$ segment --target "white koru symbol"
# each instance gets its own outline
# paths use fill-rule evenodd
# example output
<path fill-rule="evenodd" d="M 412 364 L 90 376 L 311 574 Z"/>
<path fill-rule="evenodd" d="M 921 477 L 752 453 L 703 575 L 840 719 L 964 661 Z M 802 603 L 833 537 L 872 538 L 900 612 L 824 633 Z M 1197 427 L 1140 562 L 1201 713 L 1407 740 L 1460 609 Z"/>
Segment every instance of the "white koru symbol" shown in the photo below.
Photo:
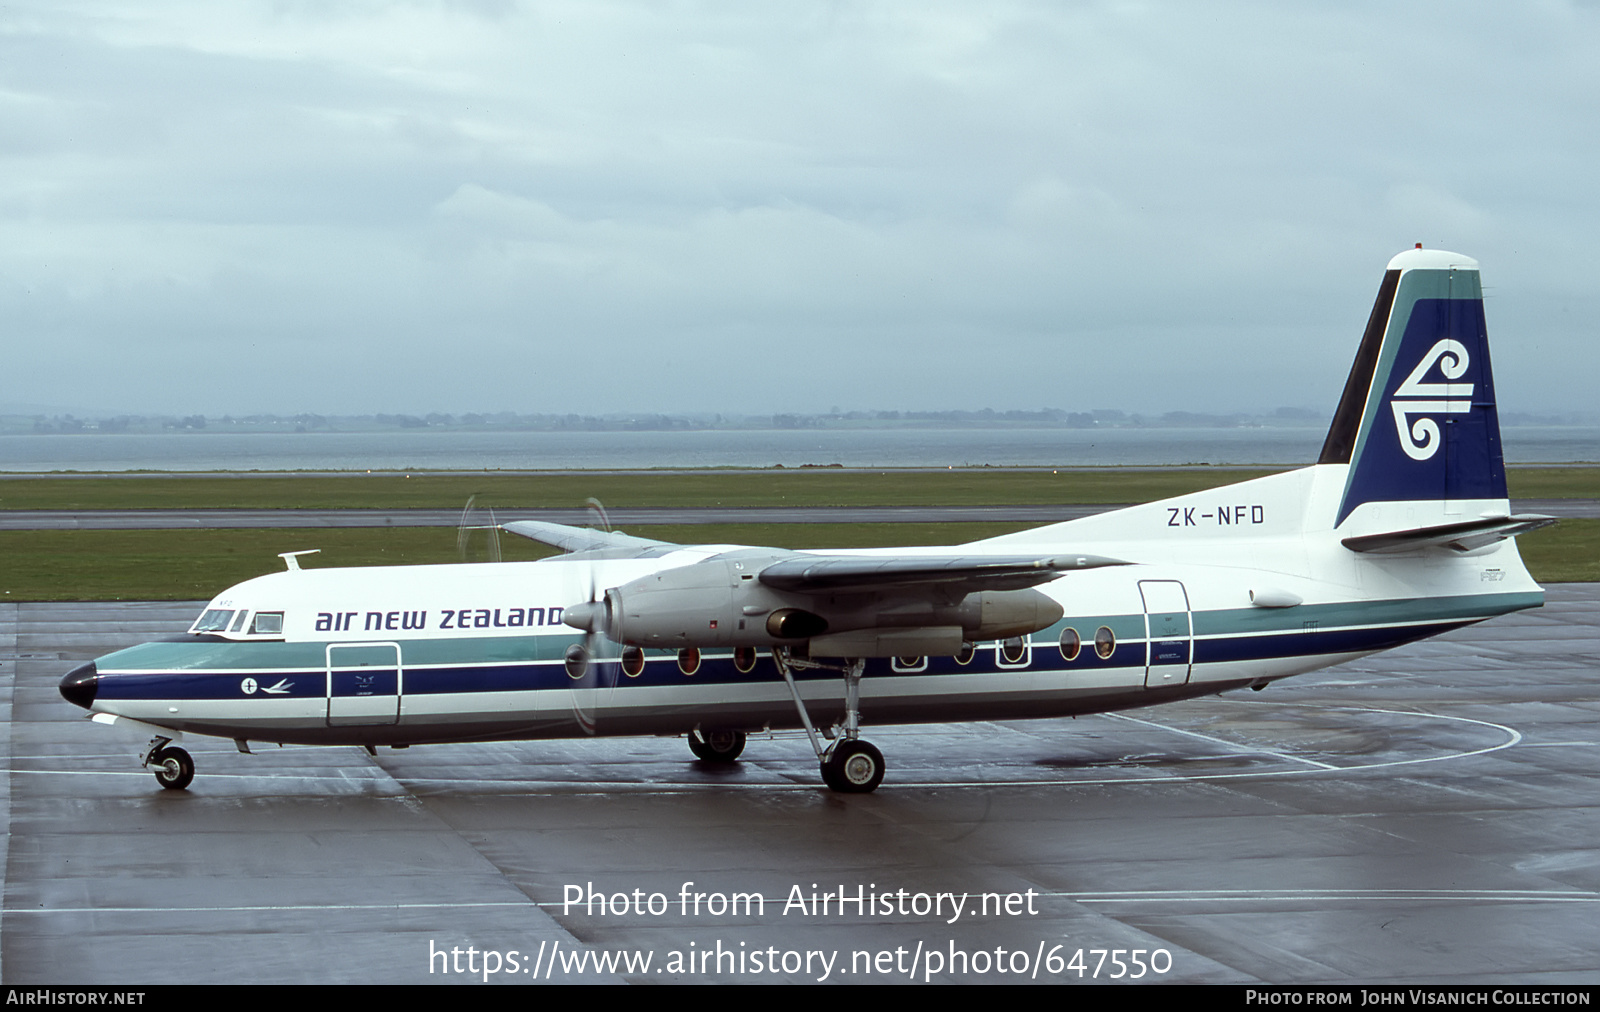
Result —
<path fill-rule="evenodd" d="M 1422 379 L 1437 361 L 1441 374 L 1448 380 L 1458 379 L 1466 373 L 1470 360 L 1466 348 L 1456 340 L 1446 338 L 1436 343 L 1396 391 L 1391 405 L 1402 447 L 1411 458 L 1420 461 L 1430 459 L 1438 450 L 1441 440 L 1437 421 L 1426 416 L 1408 424 L 1408 415 L 1422 415 L 1468 413 L 1471 409 L 1474 383 L 1423 383 Z M 1401 401 L 1402 397 L 1426 398 Z"/>
<path fill-rule="evenodd" d="M 254 694 L 257 689 L 257 681 L 252 677 L 247 677 L 242 680 L 240 686 L 242 691 L 247 695 Z"/>

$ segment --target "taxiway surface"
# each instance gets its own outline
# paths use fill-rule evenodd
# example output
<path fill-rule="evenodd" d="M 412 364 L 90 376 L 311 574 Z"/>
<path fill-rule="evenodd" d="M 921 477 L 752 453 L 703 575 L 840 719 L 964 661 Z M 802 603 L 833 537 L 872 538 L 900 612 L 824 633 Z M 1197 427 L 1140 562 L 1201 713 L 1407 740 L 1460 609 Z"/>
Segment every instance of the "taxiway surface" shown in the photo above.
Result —
<path fill-rule="evenodd" d="M 1548 606 L 1269 687 L 1130 713 L 1066 720 L 893 728 L 866 729 L 888 758 L 888 778 L 874 796 L 838 796 L 824 789 L 803 739 L 753 740 L 736 769 L 696 764 L 680 739 L 631 739 L 418 747 L 369 757 L 358 748 L 266 748 L 241 756 L 230 743 L 189 738 L 200 772 L 189 792 L 163 791 L 131 758 L 139 739 L 86 721 L 56 690 L 64 671 L 110 649 L 182 630 L 199 604 L 0 604 L 0 739 L 7 770 L 0 805 L 6 828 L 0 979 L 9 984 L 212 982 L 478 982 L 493 951 L 501 980 L 763 981 L 1078 981 L 1071 958 L 1082 949 L 1083 981 L 1135 972 L 1131 951 L 1142 949 L 1143 981 L 1318 983 L 1596 983 L 1600 971 L 1600 584 L 1552 586 Z M 811 904 L 836 893 L 891 896 L 889 911 Z M 569 889 L 593 885 L 607 909 L 562 908 Z M 968 897 L 962 915 L 932 908 L 941 893 Z M 590 963 L 597 953 L 636 960 L 631 971 Z M 765 911 L 714 909 L 738 892 Z"/>

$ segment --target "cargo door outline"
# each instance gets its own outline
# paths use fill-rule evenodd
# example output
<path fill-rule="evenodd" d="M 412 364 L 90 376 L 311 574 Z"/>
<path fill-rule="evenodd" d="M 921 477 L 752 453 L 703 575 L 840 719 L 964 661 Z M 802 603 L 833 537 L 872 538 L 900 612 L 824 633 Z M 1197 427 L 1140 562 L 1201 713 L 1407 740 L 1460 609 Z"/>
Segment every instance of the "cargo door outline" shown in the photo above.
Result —
<path fill-rule="evenodd" d="M 403 673 L 400 644 L 394 642 L 330 644 L 326 647 L 327 668 L 327 725 L 332 726 L 373 725 L 392 725 L 398 723 L 401 704 Z"/>
<path fill-rule="evenodd" d="M 1191 611 L 1185 588 L 1180 581 L 1140 581 L 1139 588 L 1144 605 L 1147 649 L 1145 686 L 1149 688 L 1183 685 L 1188 681 L 1192 666 L 1193 627 Z"/>

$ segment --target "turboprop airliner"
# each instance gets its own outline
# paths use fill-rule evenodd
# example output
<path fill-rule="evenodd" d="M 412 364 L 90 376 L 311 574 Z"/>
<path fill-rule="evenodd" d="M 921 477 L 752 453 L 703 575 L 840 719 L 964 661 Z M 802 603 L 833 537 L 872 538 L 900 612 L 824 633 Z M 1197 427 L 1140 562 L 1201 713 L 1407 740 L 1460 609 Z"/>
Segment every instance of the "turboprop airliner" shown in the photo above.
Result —
<path fill-rule="evenodd" d="M 877 789 L 887 768 L 881 752 L 861 737 L 862 725 L 1055 717 L 1127 709 L 1265 684 L 1544 603 L 1513 538 L 1553 520 L 1510 513 L 1476 261 L 1419 247 L 1392 258 L 1318 462 L 1304 469 L 954 547 L 805 552 L 755 546 L 673 544 L 615 532 L 523 520 L 503 529 L 562 548 L 566 554 L 533 563 L 330 569 L 303 568 L 290 552 L 286 570 L 243 582 L 214 598 L 184 636 L 117 651 L 67 673 L 59 691 L 98 722 L 126 724 L 152 737 L 140 760 L 166 789 L 188 787 L 195 764 L 178 742 L 186 733 L 232 738 L 243 753 L 254 743 L 349 744 L 367 748 L 606 735 L 682 735 L 701 762 L 736 762 L 750 733 L 804 728 L 828 788 L 845 793 Z"/>

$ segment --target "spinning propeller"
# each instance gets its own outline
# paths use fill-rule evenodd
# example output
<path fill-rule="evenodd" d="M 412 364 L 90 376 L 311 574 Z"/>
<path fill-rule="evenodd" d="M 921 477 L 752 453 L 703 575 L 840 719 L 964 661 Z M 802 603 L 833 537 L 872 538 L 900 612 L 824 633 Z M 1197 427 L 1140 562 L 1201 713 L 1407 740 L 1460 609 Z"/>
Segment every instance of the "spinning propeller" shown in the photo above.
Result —
<path fill-rule="evenodd" d="M 475 507 L 476 495 L 470 496 L 463 510 L 458 526 L 458 553 L 462 562 L 469 562 L 469 546 L 472 532 L 479 530 L 486 531 L 487 562 L 502 562 L 501 547 L 499 537 L 499 527 L 496 523 L 492 508 L 484 507 Z M 488 524 L 477 523 L 479 511 L 488 512 Z"/>
<path fill-rule="evenodd" d="M 596 714 L 602 692 L 614 687 L 616 679 L 616 664 L 602 658 L 607 640 L 602 631 L 606 628 L 606 614 L 609 604 L 599 586 L 594 559 L 590 557 L 582 560 L 585 595 L 582 602 L 564 610 L 564 622 L 584 631 L 582 640 L 568 648 L 565 659 L 566 672 L 573 682 L 572 705 L 575 719 L 586 734 L 594 735 L 597 730 Z M 609 533 L 611 526 L 603 505 L 592 496 L 586 503 L 593 528 Z"/>

